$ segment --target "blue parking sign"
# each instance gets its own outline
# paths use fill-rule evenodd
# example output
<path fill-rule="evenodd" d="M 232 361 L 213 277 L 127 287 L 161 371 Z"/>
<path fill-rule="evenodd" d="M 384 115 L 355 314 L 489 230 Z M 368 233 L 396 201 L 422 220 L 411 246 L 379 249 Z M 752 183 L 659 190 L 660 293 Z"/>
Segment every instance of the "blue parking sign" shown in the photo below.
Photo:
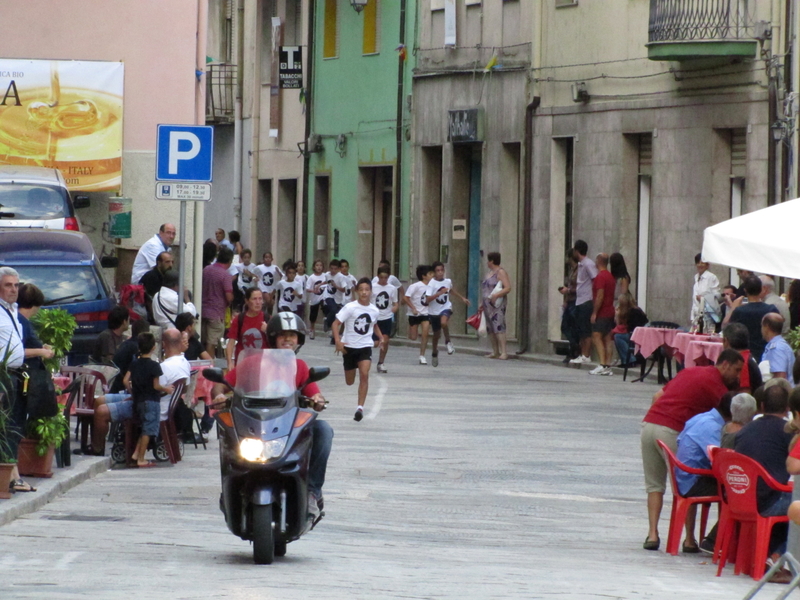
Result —
<path fill-rule="evenodd" d="M 213 158 L 213 127 L 207 126 L 175 125 L 158 125 L 157 132 L 157 164 L 156 181 L 212 182 Z"/>

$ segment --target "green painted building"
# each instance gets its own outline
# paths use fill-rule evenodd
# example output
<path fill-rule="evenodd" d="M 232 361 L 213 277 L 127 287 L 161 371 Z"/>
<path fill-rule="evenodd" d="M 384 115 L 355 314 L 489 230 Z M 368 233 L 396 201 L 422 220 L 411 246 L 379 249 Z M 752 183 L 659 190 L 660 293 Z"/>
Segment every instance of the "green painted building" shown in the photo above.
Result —
<path fill-rule="evenodd" d="M 374 276 L 380 259 L 386 257 L 392 265 L 392 271 L 405 281 L 409 278 L 409 202 L 411 165 L 410 150 L 410 107 L 413 55 L 404 48 L 413 46 L 416 3 L 412 0 L 369 0 L 359 13 L 349 0 L 316 0 L 313 13 L 313 50 L 310 135 L 307 148 L 310 153 L 308 173 L 308 231 L 306 255 L 310 262 L 318 258 L 328 261 L 333 258 L 347 258 L 355 276 Z"/>

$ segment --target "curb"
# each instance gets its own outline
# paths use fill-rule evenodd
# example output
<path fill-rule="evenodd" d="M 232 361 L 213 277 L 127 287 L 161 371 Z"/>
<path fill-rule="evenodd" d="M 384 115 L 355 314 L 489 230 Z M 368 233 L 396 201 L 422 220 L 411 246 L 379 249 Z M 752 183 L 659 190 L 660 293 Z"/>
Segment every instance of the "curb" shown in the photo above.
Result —
<path fill-rule="evenodd" d="M 36 511 L 51 502 L 59 496 L 83 482 L 111 468 L 111 457 L 99 457 L 85 458 L 79 461 L 75 461 L 73 456 L 73 466 L 67 468 L 70 473 L 66 473 L 64 469 L 56 469 L 53 479 L 44 479 L 38 480 L 38 491 L 33 493 L 17 493 L 9 500 L 0 500 L 0 527 L 11 522 L 19 517 Z"/>

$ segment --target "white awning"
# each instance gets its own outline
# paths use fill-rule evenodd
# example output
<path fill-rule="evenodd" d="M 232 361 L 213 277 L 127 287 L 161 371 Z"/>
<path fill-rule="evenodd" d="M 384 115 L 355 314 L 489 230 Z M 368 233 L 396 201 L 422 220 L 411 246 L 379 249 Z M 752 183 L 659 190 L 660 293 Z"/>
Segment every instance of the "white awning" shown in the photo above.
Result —
<path fill-rule="evenodd" d="M 800 199 L 794 199 L 728 220 L 705 229 L 702 251 L 703 261 L 766 274 L 800 279 Z"/>

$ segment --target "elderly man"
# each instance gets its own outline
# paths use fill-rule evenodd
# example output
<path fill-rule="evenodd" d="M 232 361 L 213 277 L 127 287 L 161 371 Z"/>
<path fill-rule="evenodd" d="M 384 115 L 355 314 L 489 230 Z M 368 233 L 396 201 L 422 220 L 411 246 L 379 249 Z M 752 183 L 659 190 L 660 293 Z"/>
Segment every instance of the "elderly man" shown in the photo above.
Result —
<path fill-rule="evenodd" d="M 178 300 L 179 274 L 174 271 L 170 271 L 164 274 L 163 285 L 153 299 L 153 314 L 155 323 L 163 328 L 176 327 L 176 318 L 182 312 L 188 312 L 197 317 L 197 310 L 193 303 L 188 301 L 188 290 L 184 290 L 184 301 L 179 311 Z"/>
<path fill-rule="evenodd" d="M 793 373 L 795 358 L 794 352 L 781 335 L 785 321 L 781 315 L 769 313 L 762 318 L 761 330 L 762 336 L 766 342 L 765 350 L 761 360 L 769 362 L 769 370 L 773 378 L 783 378 L 794 384 Z"/>
<path fill-rule="evenodd" d="M 105 441 L 110 423 L 126 420 L 133 417 L 133 402 L 129 393 L 124 392 L 116 394 L 108 394 L 95 399 L 94 425 L 92 433 L 92 446 L 88 452 L 100 456 L 104 455 Z M 182 354 L 184 347 L 181 333 L 176 329 L 167 329 L 162 336 L 162 342 L 165 358 L 161 363 L 162 375 L 159 379 L 159 383 L 165 387 L 172 384 L 181 378 L 190 378 L 190 366 Z M 167 420 L 170 395 L 161 397 L 161 421 Z"/>
<path fill-rule="evenodd" d="M 0 439 L 0 443 L 4 443 L 11 457 L 16 460 L 19 442 L 25 430 L 27 411 L 26 403 L 18 393 L 21 380 L 20 368 L 24 362 L 24 349 L 22 335 L 22 326 L 19 320 L 17 305 L 19 290 L 19 274 L 11 267 L 0 267 L 0 347 L 8 369 L 11 388 L 2 400 L 4 408 L 10 412 L 10 422 L 6 438 Z M 15 492 L 28 492 L 37 490 L 22 480 L 15 464 L 12 471 L 11 489 Z"/>
<path fill-rule="evenodd" d="M 759 278 L 762 283 L 762 297 L 765 304 L 770 304 L 776 307 L 784 320 L 782 332 L 782 336 L 789 332 L 790 326 L 790 312 L 788 304 L 778 295 L 774 291 L 775 284 L 773 278 L 767 275 L 764 275 Z"/>
<path fill-rule="evenodd" d="M 159 232 L 141 246 L 134 261 L 131 276 L 131 284 L 138 285 L 145 273 L 156 266 L 157 258 L 160 253 L 165 252 L 171 252 L 171 248 L 176 236 L 176 229 L 174 225 L 169 223 L 164 223 L 159 227 Z"/>
<path fill-rule="evenodd" d="M 718 406 L 725 393 L 738 388 L 743 359 L 739 353 L 731 349 L 724 349 L 720 355 L 715 366 L 685 368 L 661 390 L 655 394 L 650 408 L 643 421 L 641 432 L 641 447 L 646 487 L 649 524 L 648 534 L 643 545 L 644 550 L 658 550 L 660 543 L 658 524 L 663 503 L 668 467 L 657 441 L 663 441 L 673 452 L 677 452 L 677 437 L 689 419 Z"/>

